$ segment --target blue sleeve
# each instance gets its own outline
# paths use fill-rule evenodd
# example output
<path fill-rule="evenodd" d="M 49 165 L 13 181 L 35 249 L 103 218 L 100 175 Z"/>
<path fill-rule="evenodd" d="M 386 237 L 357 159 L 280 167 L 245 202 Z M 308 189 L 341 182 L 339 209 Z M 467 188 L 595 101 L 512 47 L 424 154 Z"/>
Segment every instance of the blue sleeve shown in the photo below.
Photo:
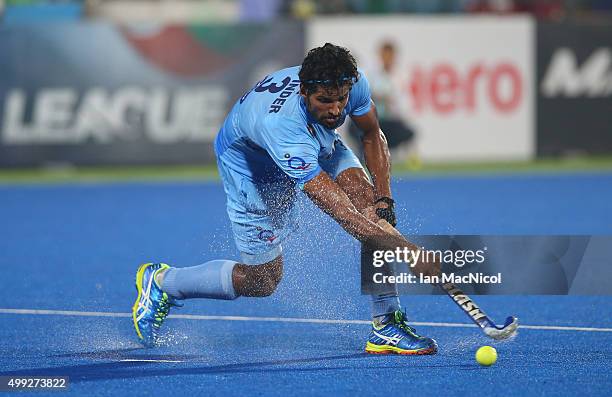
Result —
<path fill-rule="evenodd" d="M 301 188 L 308 181 L 312 179 L 320 173 L 321 169 L 318 163 L 318 159 L 320 147 L 316 141 L 311 136 L 306 126 L 294 120 L 280 119 L 272 119 L 267 118 L 260 124 L 263 147 L 268 153 L 279 168 L 290 177 L 296 179 Z"/>
<path fill-rule="evenodd" d="M 351 106 L 350 109 L 350 115 L 360 116 L 368 113 L 371 107 L 371 94 L 370 90 L 369 83 L 363 71 L 359 68 L 359 79 L 356 84 L 353 85 L 350 92 L 349 101 Z"/>

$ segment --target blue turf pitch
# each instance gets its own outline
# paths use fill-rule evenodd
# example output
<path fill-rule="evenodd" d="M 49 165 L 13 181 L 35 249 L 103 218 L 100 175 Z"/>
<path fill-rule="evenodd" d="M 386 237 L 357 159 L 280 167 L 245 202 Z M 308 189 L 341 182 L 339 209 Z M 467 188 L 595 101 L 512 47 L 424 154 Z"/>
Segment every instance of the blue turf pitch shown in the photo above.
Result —
<path fill-rule="evenodd" d="M 0 186 L 0 218 L 3 222 L 0 243 L 0 308 L 71 311 L 53 314 L 0 314 L 0 375 L 70 375 L 71 393 L 89 395 L 149 395 L 191 393 L 218 395 L 267 394 L 347 394 L 368 395 L 390 393 L 408 395 L 468 394 L 541 395 L 607 395 L 612 388 L 612 332 L 598 332 L 524 329 L 514 341 L 494 344 L 500 353 L 498 363 L 489 369 L 478 366 L 472 357 L 478 346 L 491 343 L 474 328 L 418 327 L 420 331 L 439 340 L 440 354 L 429 357 L 370 356 L 361 353 L 369 326 L 360 323 L 332 324 L 305 322 L 253 321 L 262 317 L 363 320 L 368 319 L 368 299 L 359 295 L 358 245 L 330 220 L 306 204 L 306 220 L 287 246 L 285 276 L 275 296 L 264 299 L 239 299 L 233 302 L 200 300 L 187 302 L 186 308 L 172 312 L 189 315 L 248 316 L 250 321 L 170 318 L 164 326 L 167 337 L 162 348 L 142 349 L 136 342 L 128 314 L 134 298 L 133 277 L 139 262 L 162 261 L 181 266 L 194 265 L 214 258 L 237 258 L 224 209 L 224 193 L 217 183 L 167 183 Z M 398 204 L 401 231 L 407 234 L 612 234 L 612 174 L 574 174 L 549 176 L 454 177 L 395 180 L 394 189 Z M 499 320 L 512 313 L 519 316 L 523 324 L 537 325 L 612 328 L 612 297 L 508 296 L 477 297 L 483 308 Z M 405 296 L 402 301 L 412 319 L 418 322 L 467 323 L 466 317 L 444 296 Z M 106 317 L 87 312 L 115 313 Z"/>

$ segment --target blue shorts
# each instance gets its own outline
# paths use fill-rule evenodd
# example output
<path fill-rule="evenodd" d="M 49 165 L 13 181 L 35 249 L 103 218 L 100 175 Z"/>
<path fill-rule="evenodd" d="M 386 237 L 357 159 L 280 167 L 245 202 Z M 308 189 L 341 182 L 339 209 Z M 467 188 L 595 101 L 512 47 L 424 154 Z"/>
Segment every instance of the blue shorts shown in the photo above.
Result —
<path fill-rule="evenodd" d="M 297 227 L 297 222 L 299 218 L 299 209 L 294 205 L 298 188 L 296 182 L 285 174 L 279 169 L 273 180 L 255 182 L 250 178 L 226 166 L 221 159 L 217 158 L 219 172 L 227 198 L 227 212 L 231 223 L 235 241 L 241 255 L 242 263 L 253 265 L 267 263 L 282 254 L 282 243 Z M 329 159 L 319 161 L 320 167 L 334 179 L 343 171 L 349 168 L 363 168 L 357 157 L 341 140 L 336 140 L 335 150 Z"/>

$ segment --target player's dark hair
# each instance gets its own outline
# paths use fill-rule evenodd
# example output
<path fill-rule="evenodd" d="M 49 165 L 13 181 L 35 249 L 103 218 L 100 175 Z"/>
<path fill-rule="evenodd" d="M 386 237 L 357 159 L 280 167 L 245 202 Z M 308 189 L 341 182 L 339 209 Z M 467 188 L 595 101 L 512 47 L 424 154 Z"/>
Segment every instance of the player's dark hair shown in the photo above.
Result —
<path fill-rule="evenodd" d="M 315 92 L 319 86 L 338 89 L 346 84 L 350 86 L 358 81 L 359 75 L 356 62 L 354 58 L 346 48 L 334 45 L 330 43 L 327 43 L 321 47 L 311 49 L 303 61 L 299 74 L 300 80 L 305 89 L 307 94 Z"/>

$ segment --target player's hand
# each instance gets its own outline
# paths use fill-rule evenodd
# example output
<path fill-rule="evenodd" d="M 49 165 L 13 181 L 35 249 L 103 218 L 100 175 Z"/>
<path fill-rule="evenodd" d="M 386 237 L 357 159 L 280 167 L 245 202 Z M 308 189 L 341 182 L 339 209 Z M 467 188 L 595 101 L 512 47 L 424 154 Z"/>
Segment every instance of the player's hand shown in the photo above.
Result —
<path fill-rule="evenodd" d="M 421 274 L 424 276 L 441 276 L 441 266 L 440 262 L 436 261 L 434 255 L 433 261 L 425 261 L 425 256 L 420 254 L 419 260 L 413 267 L 411 264 L 411 271 L 417 275 Z M 408 246 L 409 250 L 416 250 L 420 248 L 411 243 L 407 240 L 393 227 L 386 221 L 381 219 L 376 223 L 385 231 L 394 236 L 401 238 Z M 400 243 L 396 246 L 400 247 L 405 244 Z"/>
<path fill-rule="evenodd" d="M 441 263 L 434 259 L 431 261 L 427 262 L 420 259 L 411 270 L 415 275 L 421 274 L 428 277 L 435 276 L 441 277 Z"/>
<path fill-rule="evenodd" d="M 381 197 L 376 200 L 375 204 L 376 210 L 376 214 L 380 219 L 384 219 L 390 224 L 395 227 L 397 225 L 397 221 L 395 213 L 395 209 L 394 207 L 395 203 L 393 199 L 389 197 Z"/>

